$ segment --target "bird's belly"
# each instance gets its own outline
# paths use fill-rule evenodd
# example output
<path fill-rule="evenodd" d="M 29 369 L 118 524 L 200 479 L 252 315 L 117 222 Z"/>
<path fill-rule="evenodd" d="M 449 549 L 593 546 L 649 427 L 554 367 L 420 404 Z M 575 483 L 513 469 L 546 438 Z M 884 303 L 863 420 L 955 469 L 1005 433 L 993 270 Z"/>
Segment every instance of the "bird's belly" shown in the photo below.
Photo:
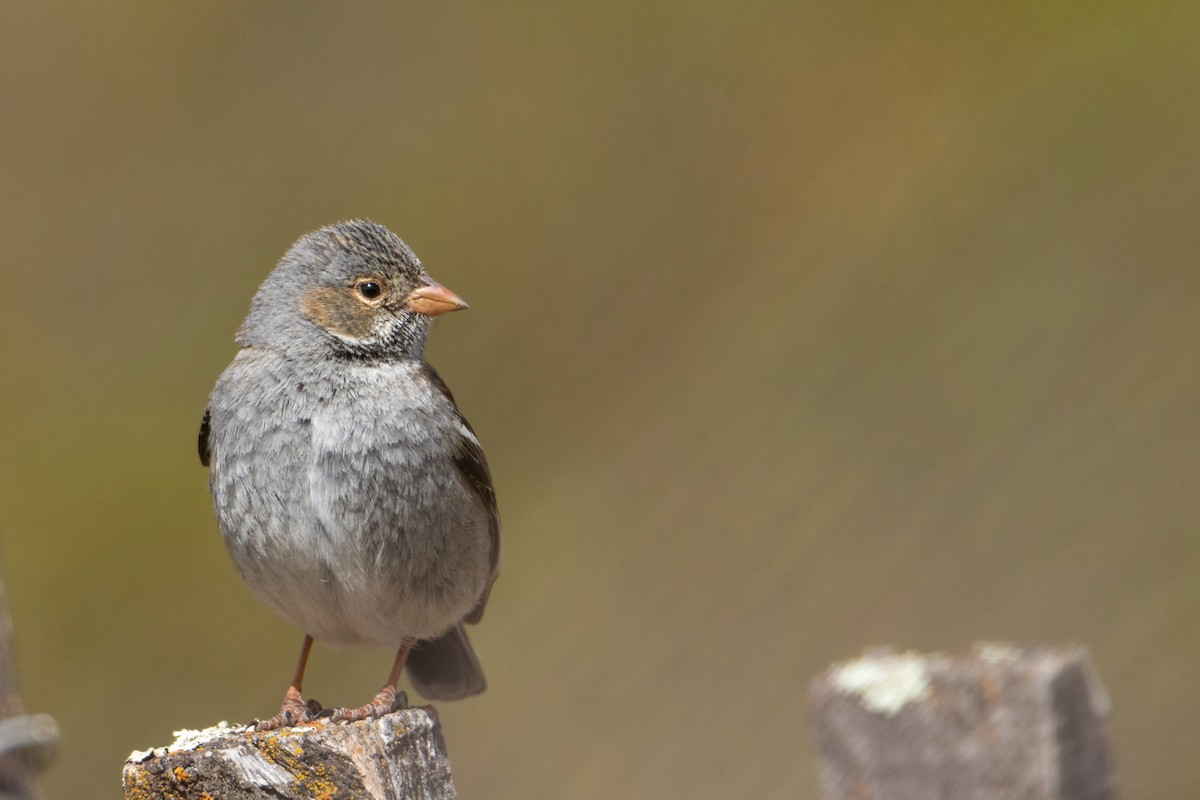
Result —
<path fill-rule="evenodd" d="M 214 470 L 213 490 L 224 539 L 234 561 L 253 592 L 275 612 L 321 642 L 347 645 L 365 643 L 396 647 L 405 638 L 423 639 L 437 636 L 462 619 L 473 608 L 486 583 L 489 567 L 488 519 L 477 498 L 460 483 L 444 478 L 455 473 L 423 462 L 403 463 L 403 456 L 346 450 L 286 464 L 261 462 L 252 455 Z M 270 476 L 269 484 L 255 477 Z"/>

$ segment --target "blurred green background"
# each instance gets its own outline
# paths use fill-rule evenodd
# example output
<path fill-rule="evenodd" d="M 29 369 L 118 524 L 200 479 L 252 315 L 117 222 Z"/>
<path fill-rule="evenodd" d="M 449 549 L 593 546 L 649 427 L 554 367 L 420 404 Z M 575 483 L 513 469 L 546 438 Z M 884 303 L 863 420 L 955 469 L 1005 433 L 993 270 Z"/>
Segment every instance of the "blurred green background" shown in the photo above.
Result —
<path fill-rule="evenodd" d="M 225 2 L 192 5 L 61 3 L 0 5 L 0 229 L 0 538 L 27 705 L 58 717 L 66 740 L 44 784 L 52 798 L 116 797 L 125 754 L 170 740 L 172 730 L 273 713 L 289 678 L 301 637 L 252 598 L 230 566 L 215 527 L 194 440 L 209 389 L 236 349 L 231 338 L 259 282 L 296 237 L 327 222 L 364 215 L 394 228 L 473 310 L 440 322 L 429 351 L 488 448 L 505 520 L 505 571 L 475 638 L 491 683 L 486 695 L 441 708 L 460 793 L 466 798 L 817 798 L 805 685 L 829 663 L 876 644 L 961 652 L 978 639 L 1087 644 L 1114 703 L 1112 728 L 1124 797 L 1200 796 L 1200 529 L 1200 7 L 1192 0 L 1153 3 L 629 2 L 589 4 Z M 386 675 L 391 653 L 316 649 L 305 689 L 329 705 L 363 703 Z"/>

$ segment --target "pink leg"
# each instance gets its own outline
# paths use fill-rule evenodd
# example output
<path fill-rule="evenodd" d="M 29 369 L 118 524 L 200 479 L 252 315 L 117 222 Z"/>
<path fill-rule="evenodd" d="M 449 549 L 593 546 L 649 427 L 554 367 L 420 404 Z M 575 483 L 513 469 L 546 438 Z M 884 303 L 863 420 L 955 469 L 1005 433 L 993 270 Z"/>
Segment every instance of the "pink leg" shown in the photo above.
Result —
<path fill-rule="evenodd" d="M 398 709 L 407 707 L 407 697 L 403 692 L 397 693 L 396 687 L 405 664 L 407 656 L 413 644 L 411 640 L 404 642 L 398 651 L 391 671 L 384 686 L 368 704 L 354 709 L 342 708 L 333 710 L 331 717 L 334 721 L 353 721 L 377 718 Z"/>
<path fill-rule="evenodd" d="M 255 730 L 262 731 L 271 730 L 283 727 L 292 726 L 310 720 L 312 716 L 301 694 L 302 682 L 307 660 L 313 643 L 313 637 L 306 635 L 303 643 L 294 678 L 285 695 L 280 712 L 270 719 L 258 721 L 255 726 Z"/>

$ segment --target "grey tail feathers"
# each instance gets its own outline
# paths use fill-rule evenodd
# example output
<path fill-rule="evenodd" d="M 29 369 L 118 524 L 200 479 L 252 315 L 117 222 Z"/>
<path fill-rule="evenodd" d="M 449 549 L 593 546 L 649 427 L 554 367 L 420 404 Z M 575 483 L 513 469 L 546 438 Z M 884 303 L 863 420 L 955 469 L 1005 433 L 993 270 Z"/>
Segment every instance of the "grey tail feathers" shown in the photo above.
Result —
<path fill-rule="evenodd" d="M 418 641 L 409 654 L 406 663 L 406 672 L 414 688 L 423 696 L 435 700 L 454 700 L 483 692 L 486 687 L 486 682 L 478 659 L 460 623 L 436 639 Z"/>

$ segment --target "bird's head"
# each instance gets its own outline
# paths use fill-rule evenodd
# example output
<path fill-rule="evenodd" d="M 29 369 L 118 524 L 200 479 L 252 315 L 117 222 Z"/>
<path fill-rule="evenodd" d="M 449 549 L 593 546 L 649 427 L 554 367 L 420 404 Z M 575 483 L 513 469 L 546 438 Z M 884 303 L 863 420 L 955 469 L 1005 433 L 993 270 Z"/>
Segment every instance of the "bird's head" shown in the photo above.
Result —
<path fill-rule="evenodd" d="M 301 238 L 285 255 L 255 295 L 250 312 L 237 335 L 242 346 L 264 347 L 285 352 L 305 352 L 368 360 L 419 358 L 435 316 L 468 307 L 462 299 L 430 278 L 411 249 L 389 229 L 371 222 L 351 221 L 324 227 Z"/>

